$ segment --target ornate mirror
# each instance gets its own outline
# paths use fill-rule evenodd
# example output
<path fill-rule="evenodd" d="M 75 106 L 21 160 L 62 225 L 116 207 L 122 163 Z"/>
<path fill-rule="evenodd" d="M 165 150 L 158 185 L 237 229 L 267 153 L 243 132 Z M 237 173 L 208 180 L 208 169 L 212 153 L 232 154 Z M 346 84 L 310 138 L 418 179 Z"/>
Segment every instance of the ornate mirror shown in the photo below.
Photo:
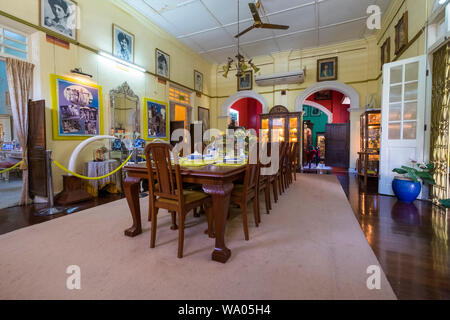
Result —
<path fill-rule="evenodd" d="M 120 137 L 125 137 L 133 141 L 139 137 L 140 131 L 140 120 L 139 97 L 132 91 L 127 82 L 125 82 L 116 89 L 110 91 L 111 111 L 111 134 Z"/>

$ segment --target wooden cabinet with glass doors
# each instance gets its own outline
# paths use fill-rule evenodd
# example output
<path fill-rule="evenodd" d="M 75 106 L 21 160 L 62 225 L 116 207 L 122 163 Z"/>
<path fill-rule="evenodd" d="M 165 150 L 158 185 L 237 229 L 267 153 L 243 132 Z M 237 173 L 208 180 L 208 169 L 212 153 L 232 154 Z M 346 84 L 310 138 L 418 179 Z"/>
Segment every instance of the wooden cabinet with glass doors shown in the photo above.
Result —
<path fill-rule="evenodd" d="M 303 112 L 290 113 L 288 109 L 283 106 L 276 106 L 270 110 L 269 114 L 260 114 L 261 130 L 260 140 L 264 142 L 268 141 L 273 142 L 295 142 L 300 144 L 298 150 L 302 150 L 303 135 L 303 131 L 302 127 L 303 123 Z"/>
<path fill-rule="evenodd" d="M 361 151 L 359 152 L 358 171 L 359 176 L 364 177 L 364 183 L 367 184 L 367 180 L 369 177 L 378 178 L 379 174 L 380 147 L 381 135 L 381 110 L 368 110 L 360 117 L 361 127 Z"/>

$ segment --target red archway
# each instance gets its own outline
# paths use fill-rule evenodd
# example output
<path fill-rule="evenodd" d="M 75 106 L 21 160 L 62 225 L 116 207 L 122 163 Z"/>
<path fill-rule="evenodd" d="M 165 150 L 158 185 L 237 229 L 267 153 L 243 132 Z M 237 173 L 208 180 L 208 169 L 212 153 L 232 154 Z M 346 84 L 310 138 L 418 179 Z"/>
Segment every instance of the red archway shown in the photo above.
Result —
<path fill-rule="evenodd" d="M 254 129 L 259 136 L 260 123 L 259 116 L 262 112 L 263 108 L 262 104 L 258 100 L 251 98 L 242 98 L 235 102 L 231 107 L 231 109 L 239 113 L 239 127 L 244 127 L 248 130 L 249 129 Z"/>

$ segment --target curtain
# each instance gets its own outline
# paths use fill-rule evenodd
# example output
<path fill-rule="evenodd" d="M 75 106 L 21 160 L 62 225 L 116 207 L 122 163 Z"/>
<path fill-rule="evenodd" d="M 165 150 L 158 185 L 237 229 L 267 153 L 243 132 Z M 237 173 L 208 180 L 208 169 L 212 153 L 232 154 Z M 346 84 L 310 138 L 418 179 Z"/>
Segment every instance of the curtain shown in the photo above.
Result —
<path fill-rule="evenodd" d="M 33 75 L 34 65 L 25 61 L 10 58 L 6 58 L 6 65 L 8 84 L 11 103 L 13 116 L 14 128 L 20 144 L 22 148 L 23 163 L 20 167 L 23 173 L 23 184 L 20 205 L 27 205 L 30 201 L 28 186 L 28 174 L 27 151 L 28 125 L 28 101 L 32 98 L 33 84 Z"/>

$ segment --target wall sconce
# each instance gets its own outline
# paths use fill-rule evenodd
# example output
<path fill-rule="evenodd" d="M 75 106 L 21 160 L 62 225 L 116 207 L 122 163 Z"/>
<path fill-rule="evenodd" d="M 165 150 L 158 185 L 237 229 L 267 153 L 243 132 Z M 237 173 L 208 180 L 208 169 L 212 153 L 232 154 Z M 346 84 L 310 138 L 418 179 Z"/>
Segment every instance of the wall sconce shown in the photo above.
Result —
<path fill-rule="evenodd" d="M 93 77 L 91 74 L 85 73 L 82 71 L 81 67 L 79 68 L 75 68 L 69 71 L 73 74 L 75 74 L 88 77 L 90 78 L 94 78 Z"/>

